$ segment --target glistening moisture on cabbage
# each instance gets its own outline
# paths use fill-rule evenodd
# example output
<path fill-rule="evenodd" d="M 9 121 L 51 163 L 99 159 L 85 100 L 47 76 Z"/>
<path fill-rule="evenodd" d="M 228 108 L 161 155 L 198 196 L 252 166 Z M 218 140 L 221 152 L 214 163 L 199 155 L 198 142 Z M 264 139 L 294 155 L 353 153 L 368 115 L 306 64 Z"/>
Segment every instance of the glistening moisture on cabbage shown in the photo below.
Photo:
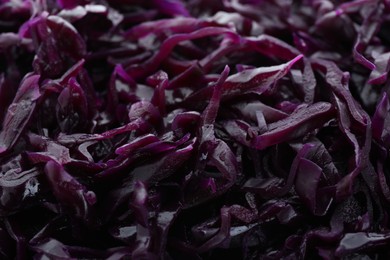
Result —
<path fill-rule="evenodd" d="M 7 259 L 308 259 L 390 259 L 390 162 L 389 158 L 390 138 L 390 0 L 337 1 L 333 0 L 32 0 L 0 0 L 0 259 Z"/>

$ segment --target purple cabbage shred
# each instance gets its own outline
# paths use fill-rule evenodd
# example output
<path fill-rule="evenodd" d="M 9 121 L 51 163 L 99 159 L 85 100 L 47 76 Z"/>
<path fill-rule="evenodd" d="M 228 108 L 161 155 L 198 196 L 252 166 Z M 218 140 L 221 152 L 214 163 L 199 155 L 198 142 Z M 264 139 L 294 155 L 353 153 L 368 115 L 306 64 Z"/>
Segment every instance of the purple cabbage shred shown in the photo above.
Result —
<path fill-rule="evenodd" d="M 390 259 L 390 77 L 390 0 L 337 1 L 333 0 L 104 0 L 0 0 L 0 259 L 262 259 Z"/>

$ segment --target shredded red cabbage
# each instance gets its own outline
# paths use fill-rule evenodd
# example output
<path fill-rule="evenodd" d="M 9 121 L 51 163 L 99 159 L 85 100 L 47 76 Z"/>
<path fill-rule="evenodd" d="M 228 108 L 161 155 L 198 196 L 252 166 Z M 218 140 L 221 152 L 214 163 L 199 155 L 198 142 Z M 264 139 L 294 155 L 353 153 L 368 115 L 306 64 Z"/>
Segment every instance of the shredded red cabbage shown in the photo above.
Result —
<path fill-rule="evenodd" d="M 104 0 L 0 0 L 0 259 L 223 259 L 388 259 L 390 239 L 390 162 L 389 158 L 390 138 L 390 0 L 337 1 L 333 0 Z"/>

